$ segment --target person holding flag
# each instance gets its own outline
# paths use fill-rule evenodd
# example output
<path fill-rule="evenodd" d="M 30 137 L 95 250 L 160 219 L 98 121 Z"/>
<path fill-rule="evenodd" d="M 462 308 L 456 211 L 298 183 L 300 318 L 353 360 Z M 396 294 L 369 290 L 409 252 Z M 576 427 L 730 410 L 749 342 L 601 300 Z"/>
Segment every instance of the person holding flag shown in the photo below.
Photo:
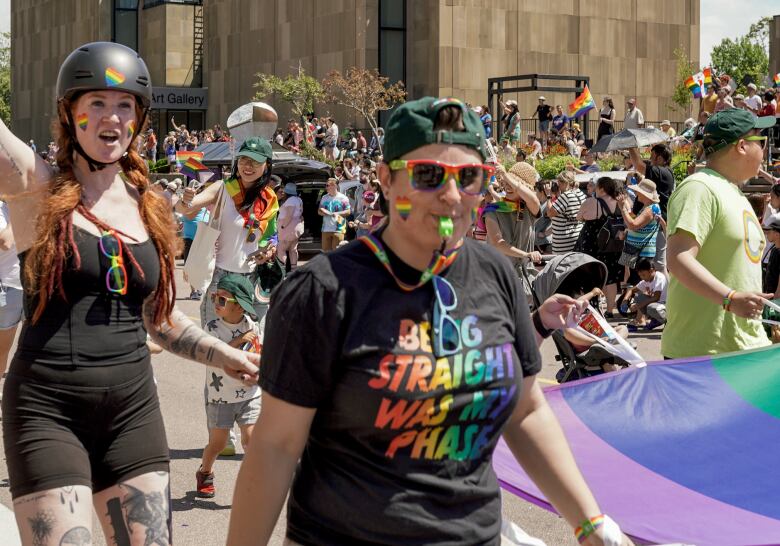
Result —
<path fill-rule="evenodd" d="M 272 171 L 272 149 L 268 141 L 258 137 L 249 137 L 241 146 L 237 154 L 237 160 L 230 177 L 222 183 L 213 184 L 198 194 L 196 188 L 191 187 L 186 189 L 177 211 L 188 214 L 213 204 L 220 232 L 217 242 L 216 259 L 213 277 L 201 305 L 201 322 L 203 327 L 216 318 L 210 301 L 211 294 L 215 293 L 219 280 L 228 273 L 237 273 L 254 279 L 256 266 L 273 258 L 275 245 L 270 244 L 276 233 L 276 217 L 279 207 L 277 197 L 270 184 Z M 255 301 L 258 319 L 265 315 L 266 304 Z"/>

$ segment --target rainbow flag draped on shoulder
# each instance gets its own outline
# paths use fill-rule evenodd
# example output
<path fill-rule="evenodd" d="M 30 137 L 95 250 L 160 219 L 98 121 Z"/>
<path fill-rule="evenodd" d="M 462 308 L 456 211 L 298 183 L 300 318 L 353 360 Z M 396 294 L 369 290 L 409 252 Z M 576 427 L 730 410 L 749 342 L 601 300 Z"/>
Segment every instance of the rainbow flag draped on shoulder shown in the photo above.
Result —
<path fill-rule="evenodd" d="M 576 118 L 583 115 L 597 106 L 586 84 L 583 91 L 573 102 L 569 104 L 569 118 Z"/>
<path fill-rule="evenodd" d="M 780 544 L 780 345 L 729 354 L 657 362 L 546 389 L 544 394 L 562 426 L 579 467 L 604 512 L 610 514 L 627 534 L 650 543 L 678 543 L 717 546 Z M 495 450 L 493 465 L 503 488 L 547 509 L 553 508 L 515 461 L 503 442 Z"/>
<path fill-rule="evenodd" d="M 258 247 L 264 247 L 277 233 L 277 214 L 279 210 L 279 204 L 276 194 L 269 185 L 265 186 L 258 197 L 251 206 L 242 208 L 246 192 L 238 179 L 230 178 L 224 182 L 225 190 L 244 220 L 244 227 L 248 230 L 247 241 L 252 241 L 253 234 L 259 233 Z"/>

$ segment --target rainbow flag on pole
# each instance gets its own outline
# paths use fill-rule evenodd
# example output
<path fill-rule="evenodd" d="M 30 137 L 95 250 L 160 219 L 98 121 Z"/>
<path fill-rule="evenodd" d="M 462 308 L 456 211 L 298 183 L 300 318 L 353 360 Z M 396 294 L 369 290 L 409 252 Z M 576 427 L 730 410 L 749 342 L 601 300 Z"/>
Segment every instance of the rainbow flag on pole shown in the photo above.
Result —
<path fill-rule="evenodd" d="M 180 172 L 191 178 L 195 179 L 199 179 L 198 173 L 202 171 L 208 171 L 208 168 L 200 162 L 198 158 L 193 157 L 189 157 L 180 168 Z"/>
<path fill-rule="evenodd" d="M 596 104 L 591 94 L 587 85 L 585 85 L 583 91 L 573 102 L 569 104 L 569 118 L 576 118 L 586 113 L 590 110 L 595 108 Z"/>
<path fill-rule="evenodd" d="M 705 77 L 702 71 L 687 78 L 685 82 L 685 86 L 692 92 L 694 98 L 701 98 L 703 94 L 705 87 Z"/>
<path fill-rule="evenodd" d="M 705 67 L 702 72 L 703 76 L 703 91 L 707 92 L 706 91 L 707 87 L 708 86 L 712 84 L 712 71 L 711 67 Z"/>
<path fill-rule="evenodd" d="M 774 75 L 773 80 L 774 86 L 780 86 L 780 73 L 778 73 Z"/>
<path fill-rule="evenodd" d="M 187 151 L 176 151 L 176 162 L 179 167 L 186 163 L 188 159 L 193 158 L 199 161 L 203 159 L 204 154 L 203 152 Z"/>

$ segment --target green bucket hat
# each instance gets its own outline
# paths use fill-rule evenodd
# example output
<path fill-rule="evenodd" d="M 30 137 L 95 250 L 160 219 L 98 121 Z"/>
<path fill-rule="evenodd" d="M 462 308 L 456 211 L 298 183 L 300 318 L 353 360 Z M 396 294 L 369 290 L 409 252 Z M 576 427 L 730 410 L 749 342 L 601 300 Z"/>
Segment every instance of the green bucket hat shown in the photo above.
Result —
<path fill-rule="evenodd" d="M 239 305 L 251 316 L 255 316 L 256 312 L 253 306 L 253 302 L 254 288 L 250 280 L 246 277 L 240 274 L 230 273 L 221 278 L 218 283 L 217 288 L 229 292 L 236 300 Z"/>
<path fill-rule="evenodd" d="M 270 143 L 265 139 L 258 137 L 250 137 L 243 142 L 237 154 L 237 157 L 245 156 L 263 164 L 268 160 L 272 159 L 273 153 Z"/>
<path fill-rule="evenodd" d="M 397 107 L 389 119 L 385 130 L 384 161 L 388 162 L 399 158 L 405 154 L 425 145 L 437 143 L 463 145 L 474 149 L 479 152 L 484 161 L 487 157 L 484 128 L 477 114 L 465 105 L 461 100 L 454 98 L 442 98 L 426 97 L 421 99 L 407 102 Z M 442 108 L 455 105 L 462 110 L 465 131 L 434 131 L 435 119 Z"/>
<path fill-rule="evenodd" d="M 704 128 L 705 153 L 709 155 L 734 143 L 753 129 L 762 129 L 774 126 L 776 121 L 775 117 L 771 116 L 757 117 L 753 114 L 740 108 L 732 108 L 721 111 L 710 117 Z"/>

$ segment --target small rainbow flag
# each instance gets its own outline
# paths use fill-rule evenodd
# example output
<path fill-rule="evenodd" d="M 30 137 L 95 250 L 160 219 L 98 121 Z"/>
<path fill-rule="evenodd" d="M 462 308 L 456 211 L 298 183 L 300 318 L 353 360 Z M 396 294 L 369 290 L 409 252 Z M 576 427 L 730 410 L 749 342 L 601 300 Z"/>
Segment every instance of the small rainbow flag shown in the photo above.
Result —
<path fill-rule="evenodd" d="M 702 98 L 702 87 L 697 77 L 695 77 L 699 75 L 692 75 L 687 78 L 685 82 L 685 86 L 692 92 L 694 98 Z"/>
<path fill-rule="evenodd" d="M 591 94 L 587 85 L 585 85 L 583 92 L 571 103 L 569 105 L 569 118 L 575 118 L 585 114 L 590 110 L 595 108 L 596 104 Z"/>
<path fill-rule="evenodd" d="M 780 86 L 780 73 L 776 73 L 773 78 L 773 82 L 775 86 Z"/>
<path fill-rule="evenodd" d="M 193 158 L 200 161 L 203 157 L 203 152 L 185 151 L 176 151 L 176 161 L 177 165 L 181 166 L 186 163 L 188 159 Z"/>
<path fill-rule="evenodd" d="M 126 79 L 124 74 L 113 68 L 110 67 L 105 70 L 105 77 L 106 85 L 110 87 L 116 86 L 122 84 Z"/>
<path fill-rule="evenodd" d="M 712 84 L 712 72 L 711 67 L 705 67 L 702 72 L 703 76 L 704 89 L 706 90 L 706 87 L 711 84 Z"/>
<path fill-rule="evenodd" d="M 403 220 L 405 220 L 409 217 L 412 207 L 410 199 L 407 197 L 399 197 L 396 201 L 396 209 Z"/>
<path fill-rule="evenodd" d="M 85 131 L 87 129 L 88 121 L 88 115 L 85 113 L 83 113 L 77 116 L 77 123 L 80 129 L 81 129 Z"/>
<path fill-rule="evenodd" d="M 182 174 L 194 179 L 198 179 L 198 172 L 208 170 L 208 168 L 204 165 L 197 159 L 191 156 L 182 166 L 180 170 Z"/>

